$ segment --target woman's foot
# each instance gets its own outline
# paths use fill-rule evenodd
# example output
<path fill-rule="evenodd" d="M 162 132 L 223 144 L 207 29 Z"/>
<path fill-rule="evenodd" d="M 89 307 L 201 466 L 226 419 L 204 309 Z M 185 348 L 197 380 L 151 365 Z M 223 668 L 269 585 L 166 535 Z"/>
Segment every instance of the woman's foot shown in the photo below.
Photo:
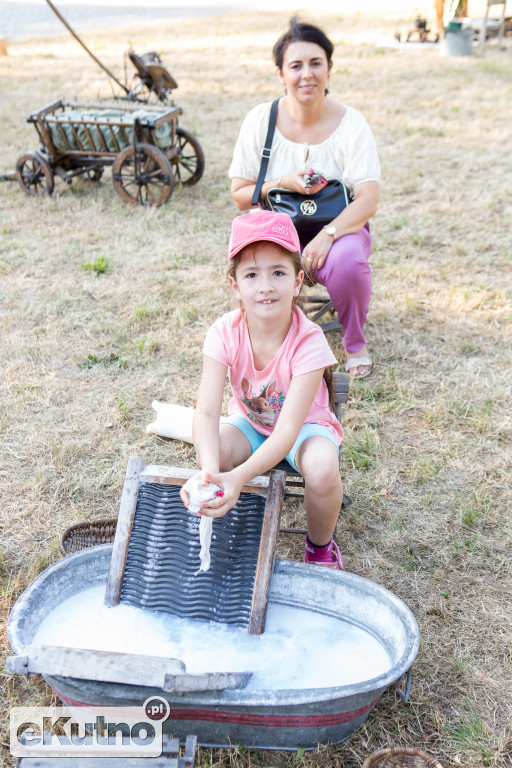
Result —
<path fill-rule="evenodd" d="M 365 378 L 371 374 L 373 369 L 373 363 L 366 346 L 365 346 L 355 353 L 346 353 L 347 360 L 345 364 L 345 370 L 352 378 L 357 379 Z"/>

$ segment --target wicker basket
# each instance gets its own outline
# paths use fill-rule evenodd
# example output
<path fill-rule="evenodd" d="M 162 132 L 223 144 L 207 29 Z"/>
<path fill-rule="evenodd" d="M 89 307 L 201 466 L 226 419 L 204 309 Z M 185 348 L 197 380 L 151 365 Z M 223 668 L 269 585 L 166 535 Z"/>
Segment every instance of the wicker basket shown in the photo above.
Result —
<path fill-rule="evenodd" d="M 378 751 L 366 759 L 362 768 L 443 768 L 435 757 L 415 748 L 405 748 L 393 747 Z"/>
<path fill-rule="evenodd" d="M 71 526 L 65 530 L 61 537 L 59 547 L 63 556 L 68 555 L 83 549 L 102 544 L 113 543 L 116 529 L 117 518 L 96 520 L 79 523 Z"/>

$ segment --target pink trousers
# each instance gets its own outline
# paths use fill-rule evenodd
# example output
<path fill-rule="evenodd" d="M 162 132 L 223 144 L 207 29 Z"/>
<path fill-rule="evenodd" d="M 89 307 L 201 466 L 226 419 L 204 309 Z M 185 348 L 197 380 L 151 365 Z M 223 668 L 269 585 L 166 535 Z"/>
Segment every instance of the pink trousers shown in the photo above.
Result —
<path fill-rule="evenodd" d="M 314 272 L 317 282 L 325 286 L 332 301 L 343 330 L 343 345 L 348 353 L 354 354 L 365 345 L 366 339 L 363 330 L 367 315 L 371 296 L 371 272 L 369 262 L 372 244 L 369 229 L 365 226 L 359 232 L 342 236 L 334 242 L 322 267 Z"/>

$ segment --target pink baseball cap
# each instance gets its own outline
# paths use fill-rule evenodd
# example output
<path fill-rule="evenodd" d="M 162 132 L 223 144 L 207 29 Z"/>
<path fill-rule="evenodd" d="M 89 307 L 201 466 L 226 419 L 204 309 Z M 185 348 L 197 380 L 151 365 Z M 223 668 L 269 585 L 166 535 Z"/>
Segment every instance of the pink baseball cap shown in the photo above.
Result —
<path fill-rule="evenodd" d="M 247 214 L 235 218 L 232 224 L 232 229 L 229 244 L 228 259 L 232 258 L 246 246 L 252 243 L 263 241 L 273 242 L 292 252 L 300 252 L 301 246 L 297 232 L 291 219 L 287 214 L 264 210 L 254 210 Z"/>

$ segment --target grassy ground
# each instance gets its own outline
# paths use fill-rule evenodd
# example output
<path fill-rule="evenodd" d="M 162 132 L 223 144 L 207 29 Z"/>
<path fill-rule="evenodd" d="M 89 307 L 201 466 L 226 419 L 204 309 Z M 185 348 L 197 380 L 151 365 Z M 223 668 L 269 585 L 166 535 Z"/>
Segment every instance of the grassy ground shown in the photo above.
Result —
<path fill-rule="evenodd" d="M 324 766 L 357 768 L 370 753 L 389 744 L 417 746 L 435 753 L 444 766 L 503 768 L 512 764 L 511 565 L 511 282 L 512 159 L 509 146 L 512 67 L 510 39 L 505 52 L 490 47 L 485 57 L 443 58 L 436 49 L 378 47 L 373 40 L 393 37 L 395 26 L 381 18 L 318 16 L 313 19 L 325 26 L 337 44 L 331 95 L 363 111 L 375 131 L 383 166 L 382 201 L 372 225 L 374 295 L 366 331 L 377 368 L 371 378 L 354 386 L 343 416 L 346 435 L 341 463 L 348 493 L 355 499 L 338 526 L 338 540 L 348 570 L 377 581 L 404 599 L 418 618 L 422 640 L 407 708 L 392 691 L 385 694 L 365 725 L 348 743 L 303 755 L 266 753 L 246 750 L 201 751 L 197 761 L 201 766 Z M 101 183 L 57 181 L 52 199 L 27 199 L 16 184 L 0 184 L 0 292 L 2 376 L 0 381 L 1 467 L 1 609 L 3 617 L 36 574 L 58 558 L 58 537 L 68 525 L 86 519 L 116 516 L 127 458 L 134 453 L 153 463 L 193 466 L 190 447 L 145 434 L 144 426 L 152 420 L 151 399 L 192 405 L 199 379 L 201 342 L 209 323 L 233 305 L 224 278 L 226 244 L 233 210 L 226 173 L 241 118 L 252 105 L 281 93 L 270 60 L 270 48 L 286 21 L 285 13 L 267 13 L 163 24 L 88 35 L 88 41 L 104 62 L 121 73 L 122 53 L 132 41 L 137 51 L 158 50 L 180 84 L 175 98 L 184 111 L 181 124 L 198 135 L 207 157 L 206 173 L 198 186 L 176 192 L 168 205 L 154 211 L 129 207 L 114 193 L 108 171 Z M 24 115 L 59 97 L 95 98 L 106 91 L 102 73 L 68 36 L 10 45 L 9 57 L 0 60 L 0 170 L 12 168 L 21 152 L 37 148 L 37 137 Z M 7 720 L 11 706 L 51 703 L 53 694 L 40 680 L 3 677 L 2 704 L 4 764 L 9 766 Z M 279 556 L 301 559 L 302 542 L 282 536 Z M 340 338 L 335 332 L 329 339 L 340 362 L 344 362 Z M 289 506 L 284 519 L 300 518 L 303 510 Z M 4 627 L 1 639 L 2 657 L 10 653 Z"/>

